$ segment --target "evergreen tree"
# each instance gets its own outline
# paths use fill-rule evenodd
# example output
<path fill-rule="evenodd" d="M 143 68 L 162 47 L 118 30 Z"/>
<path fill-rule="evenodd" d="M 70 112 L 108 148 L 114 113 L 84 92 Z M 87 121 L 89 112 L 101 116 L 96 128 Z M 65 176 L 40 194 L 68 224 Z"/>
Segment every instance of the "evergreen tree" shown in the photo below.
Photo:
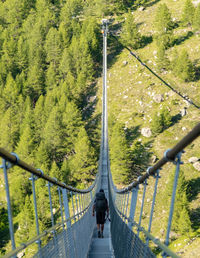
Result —
<path fill-rule="evenodd" d="M 27 195 L 25 198 L 25 203 L 23 207 L 23 208 L 18 216 L 19 225 L 18 228 L 16 236 L 16 239 L 19 244 L 24 243 L 25 243 L 32 237 L 36 235 L 35 231 L 34 214 L 33 208 L 33 204 L 31 201 L 29 196 Z"/>
<path fill-rule="evenodd" d="M 16 104 L 18 95 L 19 95 L 19 91 L 18 86 L 13 78 L 11 73 L 9 73 L 7 77 L 5 86 L 2 92 L 2 96 L 4 104 L 2 107 L 3 110 L 5 110 L 11 106 Z"/>
<path fill-rule="evenodd" d="M 62 164 L 61 171 L 61 172 L 63 180 L 64 183 L 68 185 L 71 185 L 71 180 L 70 182 L 71 178 L 70 173 L 69 161 L 66 159 L 65 158 Z"/>
<path fill-rule="evenodd" d="M 170 64 L 170 62 L 166 54 L 165 48 L 164 46 L 160 44 L 158 47 L 157 55 L 157 59 L 156 60 L 157 66 L 159 70 L 165 69 L 167 70 L 169 68 Z"/>
<path fill-rule="evenodd" d="M 170 11 L 169 10 L 166 4 L 164 3 L 165 4 L 160 4 L 156 11 L 155 22 L 154 21 L 156 31 L 156 35 L 157 45 L 160 45 L 166 49 L 167 48 L 170 46 L 173 39 L 173 24 Z"/>
<path fill-rule="evenodd" d="M 57 106 L 54 106 L 50 114 L 46 124 L 44 128 L 42 138 L 47 150 L 48 150 L 48 154 L 50 158 L 52 161 L 54 160 L 58 162 L 62 160 L 64 148 L 63 150 L 63 144 L 61 136 L 62 134 L 62 127 L 61 120 L 62 118 L 59 110 Z"/>
<path fill-rule="evenodd" d="M 134 49 L 139 49 L 137 48 L 141 47 L 141 36 L 139 32 L 136 24 L 134 20 L 134 18 L 130 10 L 129 9 L 128 15 L 127 13 L 126 19 L 123 25 L 122 30 L 121 39 L 122 37 L 122 42 L 126 45 L 127 45 L 133 48 Z"/>
<path fill-rule="evenodd" d="M 0 129 L 1 134 L 0 135 L 0 145 L 8 151 L 13 151 L 18 141 L 19 137 L 19 127 L 18 114 L 16 108 L 16 106 L 12 105 L 14 106 L 9 107 L 4 114 L 1 120 Z"/>
<path fill-rule="evenodd" d="M 189 205 L 187 198 L 186 192 L 187 188 L 187 182 L 186 182 L 184 174 L 182 170 L 180 170 L 179 175 L 178 183 L 176 192 L 176 196 L 174 209 L 172 225 L 172 229 L 183 234 L 187 234 L 192 232 L 191 223 L 189 215 L 189 209 L 188 205 Z M 174 173 L 172 173 L 171 177 L 170 175 L 170 180 L 167 187 L 168 195 L 171 196 L 172 192 L 173 185 L 174 179 Z"/>
<path fill-rule="evenodd" d="M 199 30 L 200 28 L 200 5 L 199 3 L 195 10 L 193 22 L 193 25 L 196 30 Z"/>
<path fill-rule="evenodd" d="M 166 129 L 171 125 L 172 121 L 171 122 L 171 117 L 170 113 L 167 108 L 164 107 L 161 111 L 160 114 L 155 113 L 153 117 L 151 126 L 152 132 L 156 134 L 159 133 L 163 132 Z"/>
<path fill-rule="evenodd" d="M 110 152 L 111 170 L 113 177 L 115 183 L 120 184 L 118 183 L 123 183 L 127 184 L 129 182 L 130 166 L 131 166 L 129 150 L 124 130 L 124 126 L 118 122 L 113 126 L 112 130 L 112 134 L 110 140 Z"/>
<path fill-rule="evenodd" d="M 183 10 L 182 17 L 182 21 L 184 25 L 188 25 L 188 24 L 192 25 L 194 16 L 195 9 L 193 4 L 191 0 L 186 0 L 185 3 Z"/>
<path fill-rule="evenodd" d="M 195 71 L 194 66 L 189 58 L 189 56 L 186 50 L 184 48 L 176 60 L 174 60 L 174 73 L 183 80 L 186 81 L 191 81 L 195 79 Z"/>
<path fill-rule="evenodd" d="M 84 128 L 85 127 L 81 127 L 76 140 L 74 144 L 74 154 L 69 160 L 69 165 L 72 177 L 74 181 L 74 182 L 78 182 L 79 186 L 84 188 L 88 186 L 89 182 L 93 181 L 95 176 L 97 167 L 96 163 L 95 154 L 93 147 L 92 147 L 87 134 Z"/>

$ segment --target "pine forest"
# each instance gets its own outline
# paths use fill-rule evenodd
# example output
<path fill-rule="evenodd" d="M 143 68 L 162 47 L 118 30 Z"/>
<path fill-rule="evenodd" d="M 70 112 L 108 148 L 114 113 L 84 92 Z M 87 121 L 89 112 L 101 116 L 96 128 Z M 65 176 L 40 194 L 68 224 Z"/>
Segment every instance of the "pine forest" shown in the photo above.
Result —
<path fill-rule="evenodd" d="M 41 169 L 46 174 L 68 185 L 82 189 L 90 186 L 94 181 L 98 168 L 101 135 L 102 81 L 102 19 L 109 19 L 108 48 L 108 116 L 110 159 L 112 175 L 117 186 L 122 187 L 129 184 L 162 157 L 165 150 L 171 148 L 199 122 L 200 114 L 200 0 L 182 0 L 4 0 L 0 1 L 0 147 L 17 154 L 19 158 L 32 166 Z M 184 165 L 181 169 L 176 198 L 176 207 L 173 220 L 170 248 L 183 257 L 200 257 L 200 139 L 191 144 L 183 155 Z M 36 235 L 30 174 L 17 167 L 12 167 L 8 173 L 13 211 L 16 245 L 24 243 Z M 158 190 L 159 197 L 155 211 L 155 220 L 152 232 L 156 237 L 164 238 L 160 225 L 166 224 L 170 195 L 173 183 L 174 169 L 173 165 L 169 163 L 162 172 L 161 185 Z M 0 168 L 0 254 L 5 255 L 11 248 L 3 173 Z M 39 196 L 38 201 L 40 231 L 50 227 L 49 204 L 47 200 L 48 190 L 43 181 L 38 180 L 35 194 Z M 150 187 L 145 205 L 146 209 L 151 209 L 149 204 L 153 194 L 153 187 Z M 37 247 L 28 249 L 22 254 L 26 257 L 33 257 Z M 157 78 L 129 52 L 131 51 L 158 76 Z M 55 216 L 58 208 L 58 199 L 54 197 Z M 144 223 L 147 223 L 147 215 L 143 214 Z M 159 224 L 159 231 L 155 224 Z M 140 193 L 138 201 L 142 198 Z M 158 254 L 158 250 L 153 251 Z"/>

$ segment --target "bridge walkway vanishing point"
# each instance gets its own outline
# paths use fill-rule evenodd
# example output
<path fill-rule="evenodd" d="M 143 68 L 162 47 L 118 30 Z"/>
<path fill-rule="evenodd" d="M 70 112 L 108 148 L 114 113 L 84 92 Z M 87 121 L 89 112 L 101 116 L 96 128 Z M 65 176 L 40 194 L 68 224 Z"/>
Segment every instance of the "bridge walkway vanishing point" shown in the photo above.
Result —
<path fill-rule="evenodd" d="M 107 92 L 106 79 L 107 65 L 106 61 L 107 27 L 107 20 L 103 20 L 104 57 L 103 62 L 103 88 L 102 121 L 102 133 L 100 155 L 98 172 L 94 183 L 90 188 L 82 190 L 74 188 L 46 175 L 42 170 L 34 168 L 18 158 L 16 154 L 7 152 L 0 147 L 0 156 L 4 159 L 0 166 L 3 170 L 5 183 L 10 236 L 12 248 L 11 252 L 7 253 L 4 257 L 16 257 L 19 253 L 37 243 L 38 251 L 32 256 L 40 258 L 55 258 L 59 257 L 78 258 L 108 258 L 112 257 L 119 258 L 127 258 L 131 257 L 142 258 L 156 257 L 149 246 L 153 242 L 160 249 L 163 257 L 178 257 L 178 255 L 171 251 L 168 247 L 170 241 L 169 237 L 175 201 L 176 190 L 181 162 L 181 155 L 185 147 L 186 147 L 200 135 L 200 123 L 195 126 L 186 136 L 171 149 L 167 150 L 164 155 L 153 167 L 149 167 L 145 173 L 125 188 L 121 189 L 117 189 L 113 182 L 110 167 L 107 125 Z M 36 229 L 35 237 L 27 242 L 16 247 L 12 213 L 11 199 L 9 189 L 9 182 L 7 172 L 13 166 L 17 166 L 25 170 L 33 175 L 28 179 L 32 181 L 32 189 L 31 198 L 33 198 L 34 214 Z M 151 235 L 151 229 L 155 203 L 160 170 L 167 162 L 173 162 L 176 168 L 173 187 L 165 240 L 164 244 L 158 239 Z M 92 215 L 92 208 L 96 193 L 102 187 L 109 201 L 109 205 L 111 222 L 107 220 L 105 226 L 103 239 L 97 238 L 97 231 L 95 219 Z M 37 198 L 35 185 L 37 184 L 37 179 L 47 181 L 48 191 L 47 201 L 50 205 L 51 223 L 51 227 L 40 233 L 39 220 L 37 210 Z M 148 186 L 148 180 L 150 176 L 154 176 L 155 181 L 154 190 L 149 216 L 149 225 L 147 230 L 142 226 L 142 219 L 146 189 Z M 51 193 L 51 187 L 56 187 L 57 191 L 53 191 L 59 198 L 59 205 L 57 208 L 60 213 L 61 222 L 55 223 Z M 139 184 L 143 190 L 143 194 L 141 206 L 137 207 L 140 211 L 139 223 L 135 221 L 135 215 L 137 203 Z M 142 232 L 146 240 L 140 240 L 140 232 Z"/>
<path fill-rule="evenodd" d="M 98 238 L 97 233 L 97 227 L 95 227 L 92 238 L 89 252 L 88 257 L 89 258 L 110 258 L 114 257 L 114 256 L 111 239 L 110 224 L 109 220 L 107 219 L 105 224 L 104 227 L 104 238 Z M 107 199 L 109 200 L 108 189 L 108 178 L 107 159 L 107 155 L 103 155 L 105 154 L 103 153 L 102 167 L 101 182 L 101 186 L 100 188 L 104 189 L 105 194 Z"/>

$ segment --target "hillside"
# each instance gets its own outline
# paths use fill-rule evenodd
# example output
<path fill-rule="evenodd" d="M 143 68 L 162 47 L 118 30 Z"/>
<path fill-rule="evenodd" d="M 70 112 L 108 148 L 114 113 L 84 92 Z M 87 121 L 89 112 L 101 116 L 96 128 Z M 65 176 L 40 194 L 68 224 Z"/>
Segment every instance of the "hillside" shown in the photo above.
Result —
<path fill-rule="evenodd" d="M 146 168 L 162 157 L 164 151 L 173 146 L 199 122 L 200 110 L 193 105 L 200 106 L 200 34 L 198 29 L 200 25 L 200 6 L 197 1 L 167 0 L 138 0 L 134 1 L 110 0 L 106 1 L 98 0 L 59 0 L 55 1 L 45 0 L 1 0 L 0 8 L 0 146 L 11 152 L 16 152 L 22 160 L 41 169 L 47 174 L 73 186 L 84 188 L 91 184 L 97 171 L 97 163 L 99 152 L 101 118 L 102 64 L 102 46 L 101 23 L 102 17 L 110 20 L 109 30 L 118 40 L 108 35 L 108 100 L 110 153 L 112 173 L 119 187 L 126 185 L 146 171 Z M 181 168 L 180 192 L 177 203 L 181 206 L 181 211 L 186 212 L 185 218 L 189 218 L 184 226 L 177 210 L 173 227 L 171 248 L 183 257 L 200 257 L 200 222 L 199 218 L 200 206 L 200 196 L 199 161 L 196 161 L 196 169 L 189 159 L 193 156 L 200 160 L 200 138 L 190 145 L 182 157 L 184 164 Z M 35 235 L 31 184 L 29 179 L 30 175 L 17 168 L 9 170 L 9 178 L 14 217 L 15 235 L 17 245 L 30 239 Z M 171 164 L 162 169 L 161 173 L 152 231 L 153 235 L 164 240 L 167 216 L 169 208 L 169 193 L 175 167 Z M 9 238 L 7 218 L 7 211 L 3 177 L 0 173 L 0 239 L 0 253 L 3 254 L 12 248 Z M 40 230 L 51 227 L 47 189 L 42 181 L 38 180 L 35 191 L 40 198 L 38 203 Z M 185 100 L 171 90 L 154 76 L 131 55 L 125 45 L 140 57 L 142 61 L 185 97 Z M 148 215 L 153 193 L 154 178 L 149 180 L 149 186 L 143 217 L 143 225 L 147 227 Z M 184 12 L 187 3 L 192 4 L 193 13 Z M 35 253 L 36 247 L 27 250 L 26 258 Z M 58 199 L 54 198 L 55 216 L 58 206 Z M 159 15 L 159 7 L 164 13 L 165 21 Z M 138 200 L 140 204 L 142 196 L 140 191 Z M 58 222 L 61 217 L 55 217 Z M 136 222 L 139 215 L 137 210 Z"/>
<path fill-rule="evenodd" d="M 110 121 L 110 139 L 114 138 L 112 129 L 113 124 L 118 123 L 122 124 L 132 157 L 132 162 L 139 164 L 142 169 L 138 169 L 138 166 L 132 166 L 131 174 L 133 179 L 144 172 L 148 166 L 154 164 L 153 161 L 160 159 L 163 155 L 164 151 L 172 147 L 182 138 L 199 122 L 200 110 L 189 103 L 171 90 L 152 74 L 133 57 L 127 49 L 123 49 L 113 38 L 108 36 L 108 44 L 110 51 L 108 57 L 108 106 Z M 173 73 L 172 69 L 167 69 L 159 70 L 157 63 L 158 55 L 157 57 L 158 50 L 155 38 L 155 22 L 156 10 L 160 7 L 161 1 L 151 1 L 152 2 L 131 12 L 134 18 L 139 30 L 142 35 L 152 39 L 152 41 L 143 47 L 132 51 L 150 68 L 175 89 L 191 100 L 198 106 L 200 106 L 200 78 L 198 73 L 200 62 L 200 50 L 199 45 L 200 39 L 198 31 L 191 26 L 183 26 L 181 22 L 184 5 L 184 1 L 162 1 L 166 4 L 170 11 L 172 19 L 178 23 L 172 32 L 177 43 L 167 49 L 166 53 L 169 59 L 172 60 L 174 50 L 180 53 L 182 49 L 186 49 L 193 64 L 195 64 L 197 75 L 195 79 L 191 81 L 184 81 Z M 189 208 L 189 215 L 192 227 L 191 233 L 185 232 L 175 229 L 175 219 L 174 222 L 174 230 L 171 235 L 174 240 L 170 247 L 181 255 L 181 257 L 200 257 L 199 252 L 200 236 L 199 205 L 200 201 L 199 168 L 195 168 L 189 159 L 196 156 L 199 160 L 200 144 L 200 139 L 197 139 L 193 144 L 188 147 L 182 157 L 184 164 L 181 169 L 184 175 L 187 188 L 186 192 Z M 153 234 L 164 240 L 166 223 L 169 210 L 169 205 L 168 184 L 175 168 L 173 165 L 167 165 L 160 173 L 161 177 L 159 187 L 153 224 Z M 153 132 L 157 120 L 163 109 L 167 109 L 171 117 L 171 123 L 159 132 Z M 119 41 L 119 36 L 125 22 L 125 15 L 117 18 L 110 24 L 110 33 L 116 34 Z M 149 183 L 151 186 L 146 198 L 145 209 L 143 216 L 143 221 L 144 225 L 148 226 L 148 211 L 152 200 L 154 180 L 152 178 Z M 115 159 L 114 153 L 112 157 L 112 148 L 118 148 L 116 143 L 110 144 L 111 158 L 111 169 Z M 140 192 L 138 205 L 141 201 L 142 195 L 142 191 Z M 101 79 L 98 84 L 101 88 Z M 142 135 L 145 130 L 146 136 Z M 101 95 L 101 89 L 98 94 Z M 115 174 L 114 165 L 113 169 Z"/>

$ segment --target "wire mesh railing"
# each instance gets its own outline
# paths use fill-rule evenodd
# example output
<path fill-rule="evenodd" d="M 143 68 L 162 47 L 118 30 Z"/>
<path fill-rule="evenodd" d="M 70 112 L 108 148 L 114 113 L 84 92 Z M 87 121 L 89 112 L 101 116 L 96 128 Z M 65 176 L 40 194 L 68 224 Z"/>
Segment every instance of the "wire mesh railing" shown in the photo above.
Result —
<path fill-rule="evenodd" d="M 111 227 L 113 247 L 115 252 L 116 257 L 136 257 L 130 255 L 126 256 L 121 255 L 120 242 L 124 246 L 123 250 L 128 250 L 129 254 L 131 254 L 135 247 L 134 253 L 137 253 L 137 257 L 154 257 L 148 246 L 151 240 L 156 246 L 162 250 L 162 256 L 165 257 L 169 256 L 174 257 L 179 257 L 168 248 L 170 238 L 170 234 L 174 209 L 176 192 L 178 182 L 180 167 L 183 164 L 181 160 L 181 155 L 186 147 L 200 135 L 200 123 L 199 123 L 179 142 L 171 149 L 166 151 L 163 158 L 152 167 L 148 168 L 146 173 L 128 186 L 122 189 L 117 189 L 113 182 L 110 170 L 110 165 L 108 159 L 109 177 L 110 209 L 111 209 Z M 158 239 L 151 235 L 152 226 L 157 192 L 160 176 L 160 171 L 164 165 L 169 162 L 171 162 L 176 166 L 171 197 L 171 201 L 169 209 L 169 213 L 164 244 Z M 144 204 L 146 191 L 150 177 L 153 176 L 154 180 L 154 187 L 150 211 L 149 212 L 149 220 L 147 229 L 141 226 L 144 210 Z M 138 201 L 138 197 L 139 185 L 143 185 L 143 190 L 141 202 L 141 206 L 137 207 Z M 138 221 L 136 224 L 135 214 L 136 216 L 136 208 L 140 209 Z M 143 243 L 139 238 L 141 232 L 145 235 Z M 136 227 L 136 233 L 133 232 L 133 227 Z M 116 234 L 116 230 L 120 230 L 120 234 Z M 142 248 L 144 249 L 144 253 L 140 253 Z"/>
<path fill-rule="evenodd" d="M 7 253 L 5 257 L 15 257 L 20 252 L 25 252 L 30 249 L 31 245 L 35 253 L 28 254 L 31 256 L 40 257 L 86 257 L 89 247 L 94 226 L 95 220 L 91 220 L 91 212 L 93 200 L 96 192 L 99 187 L 99 174 L 98 172 L 93 184 L 87 189 L 77 189 L 60 182 L 56 179 L 44 174 L 42 170 L 33 167 L 20 160 L 15 153 L 9 153 L 0 147 L 0 156 L 3 158 L 1 168 L 3 168 L 6 194 L 9 225 L 9 229 L 12 251 Z M 8 170 L 14 166 L 18 166 L 30 173 L 31 173 L 31 177 L 25 177 L 32 182 L 31 183 L 32 190 L 31 195 L 33 199 L 35 233 L 35 237 L 16 247 L 15 235 L 13 219 L 12 204 L 12 197 L 10 193 L 8 174 Z M 38 201 L 40 201 L 40 190 L 42 186 L 45 190 L 46 199 L 43 200 L 43 205 L 48 204 L 48 224 L 46 230 L 42 229 L 40 223 L 43 210 L 38 210 Z M 39 188 L 37 187 L 38 179 L 40 184 Z M 101 161 L 101 153 L 100 155 L 100 163 Z M 45 181 L 41 184 L 41 180 Z M 35 247 L 37 244 L 37 250 Z"/>

